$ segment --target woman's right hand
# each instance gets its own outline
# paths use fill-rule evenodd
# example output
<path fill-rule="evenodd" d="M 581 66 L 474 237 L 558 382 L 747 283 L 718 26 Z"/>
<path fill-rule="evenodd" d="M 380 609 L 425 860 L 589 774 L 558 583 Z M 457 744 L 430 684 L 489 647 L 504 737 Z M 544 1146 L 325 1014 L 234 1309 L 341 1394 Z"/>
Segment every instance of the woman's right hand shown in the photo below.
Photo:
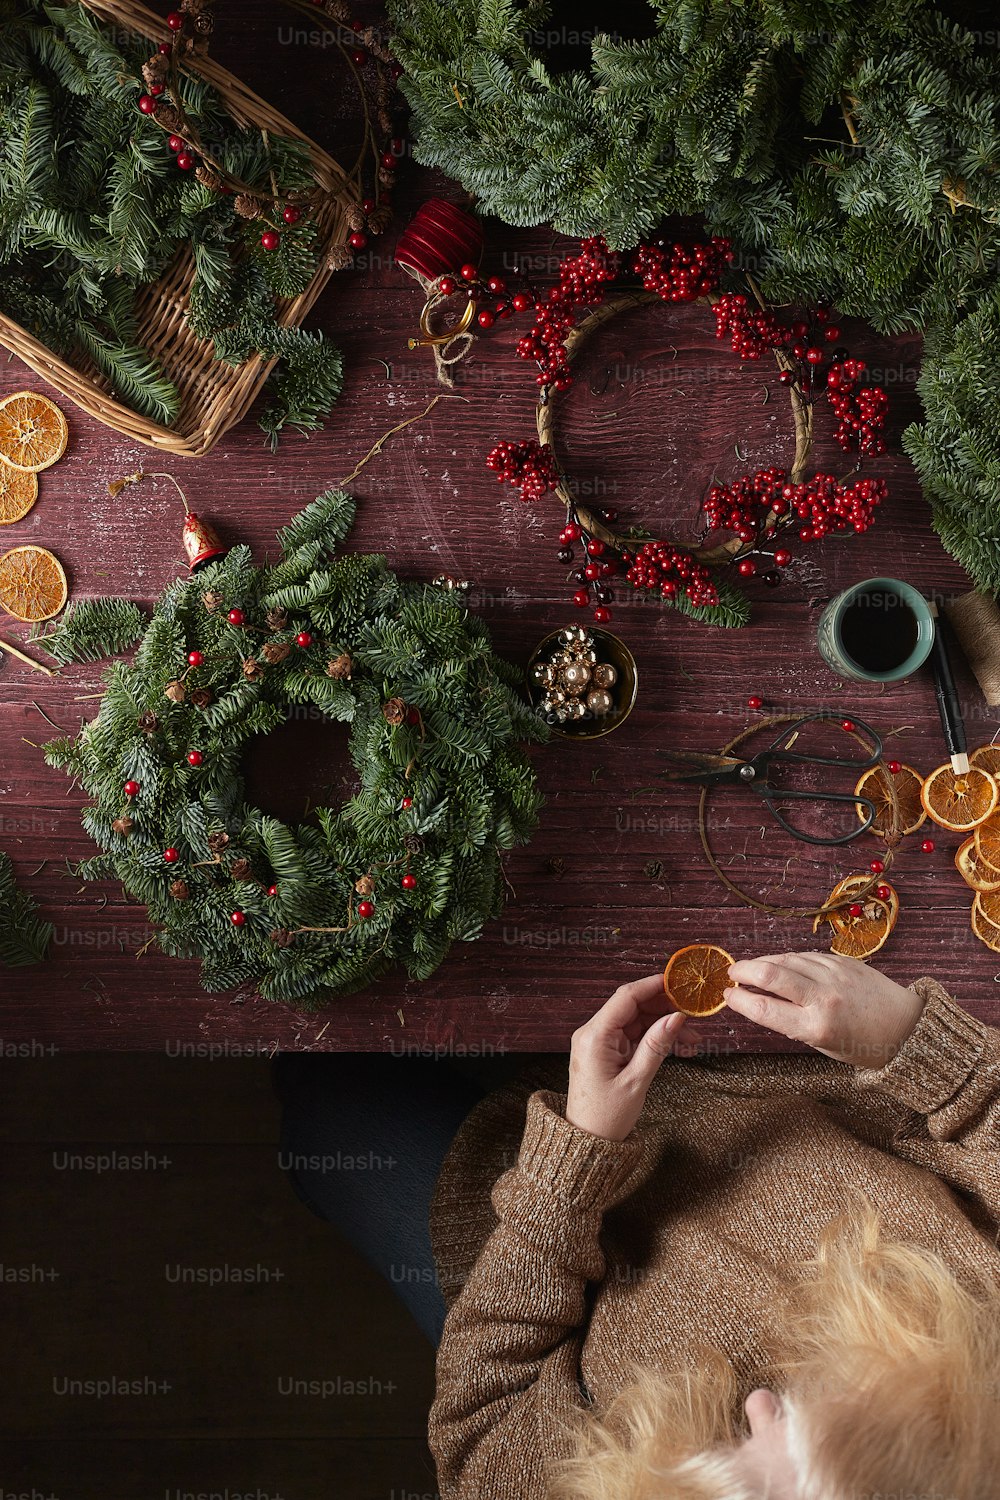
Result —
<path fill-rule="evenodd" d="M 913 1031 L 923 1010 L 923 1002 L 914 991 L 904 988 L 858 960 L 831 953 L 803 952 L 737 961 L 728 971 L 734 984 L 724 992 L 730 1008 L 776 1033 L 805 1042 L 827 1056 L 864 1068 L 880 1068 L 890 1061 Z"/>

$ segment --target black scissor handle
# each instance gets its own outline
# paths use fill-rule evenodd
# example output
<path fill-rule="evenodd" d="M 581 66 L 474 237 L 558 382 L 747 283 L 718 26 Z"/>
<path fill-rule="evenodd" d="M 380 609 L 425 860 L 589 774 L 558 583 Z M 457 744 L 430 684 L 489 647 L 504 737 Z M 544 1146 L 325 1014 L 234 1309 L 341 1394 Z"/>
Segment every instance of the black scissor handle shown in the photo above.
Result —
<path fill-rule="evenodd" d="M 754 759 L 755 765 L 758 761 L 765 765 L 771 761 L 800 764 L 809 764 L 837 768 L 850 768 L 860 771 L 872 769 L 881 761 L 883 753 L 882 740 L 876 731 L 863 720 L 852 717 L 851 721 L 857 730 L 871 741 L 874 748 L 866 761 L 852 757 L 824 756 L 816 754 L 804 754 L 781 748 L 783 743 L 809 723 L 826 721 L 841 722 L 845 714 L 827 710 L 819 710 L 786 724 L 767 750 Z M 851 800 L 862 802 L 868 800 L 842 794 L 828 794 L 825 800 Z"/>
<path fill-rule="evenodd" d="M 878 811 L 869 797 L 852 793 L 816 792 L 795 789 L 785 790 L 761 783 L 757 785 L 756 790 L 777 822 L 796 839 L 817 846 L 839 846 L 849 843 L 871 828 Z M 793 825 L 783 814 L 778 805 L 779 801 L 808 801 L 811 805 L 834 804 L 850 804 L 859 809 L 865 808 L 865 817 L 843 835 L 822 837 L 809 834 Z"/>

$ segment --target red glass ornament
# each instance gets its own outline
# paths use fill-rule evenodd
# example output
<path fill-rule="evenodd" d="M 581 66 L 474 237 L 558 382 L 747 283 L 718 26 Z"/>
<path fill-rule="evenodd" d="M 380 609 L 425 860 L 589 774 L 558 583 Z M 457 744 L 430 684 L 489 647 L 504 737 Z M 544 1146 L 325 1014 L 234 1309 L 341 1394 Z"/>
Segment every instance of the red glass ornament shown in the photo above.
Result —
<path fill-rule="evenodd" d="M 245 618 L 243 611 L 238 608 L 234 608 L 228 612 L 227 618 L 230 624 L 234 626 L 242 626 Z"/>
<path fill-rule="evenodd" d="M 163 858 L 166 863 L 171 864 L 177 862 L 179 858 L 179 851 L 173 846 L 166 848 L 163 852 Z"/>
<path fill-rule="evenodd" d="M 417 885 L 417 881 L 414 875 L 407 873 L 401 878 L 401 885 L 403 889 L 410 890 L 415 889 Z"/>
<path fill-rule="evenodd" d="M 200 767 L 203 763 L 203 755 L 201 751 L 193 750 L 187 754 L 187 760 L 190 765 L 195 768 Z"/>
<path fill-rule="evenodd" d="M 396 263 L 419 278 L 430 280 L 452 271 L 456 266 L 473 265 L 473 275 L 483 248 L 483 232 L 479 219 L 441 198 L 430 198 L 423 204 L 397 241 L 394 258 Z"/>
<path fill-rule="evenodd" d="M 140 785 L 137 781 L 129 780 L 124 783 L 123 791 L 125 795 L 130 798 L 135 798 L 139 793 L 140 789 Z"/>
<path fill-rule="evenodd" d="M 356 909 L 358 917 L 362 919 L 369 919 L 374 913 L 374 904 L 368 900 L 364 900 L 359 902 Z"/>
<path fill-rule="evenodd" d="M 280 246 L 281 241 L 280 234 L 274 230 L 268 229 L 261 234 L 260 241 L 262 248 L 266 251 L 276 251 Z"/>
<path fill-rule="evenodd" d="M 196 514 L 190 512 L 185 515 L 182 531 L 182 541 L 189 565 L 189 572 L 196 573 L 212 559 L 225 555 L 228 550 L 223 544 L 215 529 Z"/>
<path fill-rule="evenodd" d="M 296 644 L 303 649 L 310 647 L 313 643 L 313 637 L 311 633 L 307 631 L 302 631 L 297 634 L 296 639 Z"/>

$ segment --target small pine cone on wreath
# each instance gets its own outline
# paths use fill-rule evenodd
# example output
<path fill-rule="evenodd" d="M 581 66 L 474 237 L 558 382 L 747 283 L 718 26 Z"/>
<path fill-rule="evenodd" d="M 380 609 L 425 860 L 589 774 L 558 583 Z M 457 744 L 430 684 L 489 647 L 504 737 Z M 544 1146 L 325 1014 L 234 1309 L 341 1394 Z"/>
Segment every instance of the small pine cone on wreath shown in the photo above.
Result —
<path fill-rule="evenodd" d="M 184 701 L 187 695 L 185 685 L 180 679 L 175 679 L 167 684 L 164 690 L 164 696 L 174 703 L 180 703 Z M 196 697 L 193 693 L 191 700 L 193 703 Z"/>
<path fill-rule="evenodd" d="M 195 177 L 201 184 L 211 191 L 218 192 L 225 185 L 222 177 L 211 169 L 201 165 L 196 168 Z"/>
<path fill-rule="evenodd" d="M 259 217 L 263 209 L 263 204 L 261 200 L 247 193 L 241 193 L 236 195 L 233 201 L 233 208 L 238 216 L 248 219 L 255 219 Z"/>
<path fill-rule="evenodd" d="M 230 872 L 234 880 L 241 881 L 246 881 L 253 878 L 253 872 L 250 860 L 243 858 L 239 858 L 233 862 Z"/>
<path fill-rule="evenodd" d="M 285 928 L 277 928 L 270 933 L 270 939 L 278 948 L 286 948 L 292 945 L 295 936 L 292 932 Z"/>
<path fill-rule="evenodd" d="M 202 596 L 202 601 L 205 608 L 209 612 L 213 612 L 223 604 L 223 595 L 217 590 L 206 590 Z"/>
<path fill-rule="evenodd" d="M 336 680 L 351 679 L 353 664 L 352 659 L 348 653 L 341 653 L 335 658 L 329 661 L 326 668 L 326 672 L 329 677 Z"/>
<path fill-rule="evenodd" d="M 181 901 L 185 901 L 189 899 L 189 889 L 187 883 L 182 879 L 176 879 L 171 883 L 170 890 L 171 896 L 176 900 Z"/>
<path fill-rule="evenodd" d="M 346 245 L 332 246 L 327 254 L 325 264 L 327 269 L 334 271 L 346 270 L 354 265 L 354 252 Z"/>
<path fill-rule="evenodd" d="M 230 842 L 230 837 L 225 831 L 217 831 L 212 833 L 208 837 L 207 842 L 210 852 L 217 854 L 223 852 Z"/>
<path fill-rule="evenodd" d="M 291 652 L 291 646 L 286 642 L 268 642 L 263 646 L 261 654 L 268 664 L 276 665 L 287 659 Z"/>
<path fill-rule="evenodd" d="M 213 703 L 213 696 L 211 690 L 204 688 L 194 690 L 190 695 L 190 701 L 193 706 L 199 709 L 206 709 Z"/>
<path fill-rule="evenodd" d="M 346 0 L 327 0 L 323 7 L 326 14 L 332 18 L 345 24 L 350 20 L 351 12 Z"/>
<path fill-rule="evenodd" d="M 365 226 L 365 216 L 359 205 L 352 203 L 347 207 L 345 215 L 349 228 L 353 231 L 361 231 Z"/>
<path fill-rule="evenodd" d="M 134 821 L 129 815 L 123 815 L 112 820 L 112 829 L 117 833 L 124 835 L 128 835 L 134 825 Z"/>
<path fill-rule="evenodd" d="M 392 217 L 392 210 L 384 205 L 379 205 L 368 217 L 368 229 L 374 235 L 381 234 L 390 224 Z"/>
<path fill-rule="evenodd" d="M 273 607 L 268 609 L 266 616 L 266 622 L 268 626 L 272 631 L 276 631 L 284 629 L 287 623 L 287 613 L 285 609 L 280 607 Z"/>
<path fill-rule="evenodd" d="M 171 106 L 161 106 L 156 110 L 156 119 L 164 130 L 172 134 L 176 134 L 180 132 L 184 123 L 178 111 Z"/>
<path fill-rule="evenodd" d="M 142 75 L 147 85 L 162 83 L 166 78 L 169 72 L 169 64 L 167 58 L 163 54 L 157 53 L 150 57 L 142 66 Z"/>
<path fill-rule="evenodd" d="M 144 734 L 151 737 L 159 728 L 159 721 L 156 715 L 151 711 L 146 711 L 138 717 L 137 725 L 138 729 Z"/>
<path fill-rule="evenodd" d="M 242 665 L 242 672 L 246 680 L 252 682 L 260 680 L 263 675 L 263 669 L 258 661 L 253 658 L 247 658 Z"/>
<path fill-rule="evenodd" d="M 394 186 L 396 179 L 396 174 L 394 170 L 384 167 L 380 167 L 378 171 L 378 180 L 381 185 L 390 188 Z"/>
<path fill-rule="evenodd" d="M 405 721 L 407 713 L 407 705 L 402 698 L 395 696 L 383 704 L 382 713 L 386 722 L 393 727 L 400 725 Z"/>
<path fill-rule="evenodd" d="M 409 833 L 404 836 L 403 845 L 406 853 L 412 856 L 417 855 L 423 852 L 425 845 L 424 840 L 419 834 Z"/>
<path fill-rule="evenodd" d="M 358 878 L 355 884 L 355 891 L 361 898 L 368 898 L 374 894 L 375 888 L 375 883 L 371 876 L 366 874 Z"/>

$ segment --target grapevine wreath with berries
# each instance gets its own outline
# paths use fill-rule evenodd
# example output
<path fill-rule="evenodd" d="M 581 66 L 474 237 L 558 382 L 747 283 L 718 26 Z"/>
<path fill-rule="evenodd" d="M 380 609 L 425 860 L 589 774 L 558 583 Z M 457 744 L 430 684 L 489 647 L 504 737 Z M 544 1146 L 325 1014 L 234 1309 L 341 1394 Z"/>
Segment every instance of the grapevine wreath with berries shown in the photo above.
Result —
<path fill-rule="evenodd" d="M 424 979 L 441 963 L 453 941 L 472 941 L 503 904 L 502 851 L 529 839 L 541 799 L 521 741 L 544 739 L 546 729 L 519 696 L 519 672 L 493 652 L 486 626 L 469 616 L 459 591 L 397 579 L 380 555 L 331 555 L 351 527 L 355 504 L 343 491 L 322 495 L 279 532 L 280 559 L 259 568 L 244 545 L 167 588 L 148 621 L 133 604 L 119 600 L 84 601 L 43 640 L 59 662 L 107 657 L 140 640 L 133 663 L 112 665 L 98 715 L 75 737 L 50 741 L 45 758 L 74 777 L 89 795 L 83 826 L 104 852 L 78 867 L 84 879 L 119 878 L 128 893 L 147 907 L 163 952 L 202 959 L 202 986 L 210 993 L 253 982 L 265 998 L 312 1008 L 328 996 L 360 990 L 397 963 Z M 360 785 L 343 806 L 316 808 L 313 821 L 293 828 L 246 801 L 240 758 L 249 739 L 276 730 L 299 704 L 350 725 L 350 755 Z"/>
<path fill-rule="evenodd" d="M 725 569 L 775 585 L 791 559 L 788 537 L 808 544 L 831 534 L 866 531 L 887 491 L 885 480 L 860 476 L 865 459 L 883 453 L 888 400 L 882 388 L 864 385 L 865 362 L 850 358 L 826 303 L 787 323 L 743 293 L 717 290 L 733 254 L 728 241 L 645 243 L 628 253 L 613 252 L 602 238 L 591 238 L 561 264 L 558 281 L 534 306 L 534 326 L 517 342 L 517 355 L 537 365 L 537 440 L 501 441 L 485 459 L 499 482 L 513 485 L 527 504 L 553 494 L 566 513 L 557 560 L 569 565 L 574 604 L 584 609 L 592 604 L 598 624 L 610 621 L 614 578 L 627 589 L 714 623 L 739 626 L 749 617 L 746 599 L 723 577 Z M 743 360 L 758 360 L 770 352 L 778 365 L 778 380 L 789 392 L 795 435 L 795 454 L 788 468 L 770 466 L 727 483 L 713 482 L 701 506 L 701 536 L 689 546 L 658 536 L 640 524 L 621 530 L 615 510 L 591 508 L 578 500 L 554 450 L 556 399 L 572 383 L 572 362 L 582 345 L 609 319 L 629 309 L 656 300 L 673 303 L 707 300 L 713 307 L 716 333 Z M 844 479 L 823 471 L 808 475 L 815 410 L 826 403 L 837 419 L 836 442 L 855 462 Z M 467 264 L 460 273 L 474 284 L 476 268 Z M 453 289 L 455 277 L 446 277 L 445 291 Z"/>

